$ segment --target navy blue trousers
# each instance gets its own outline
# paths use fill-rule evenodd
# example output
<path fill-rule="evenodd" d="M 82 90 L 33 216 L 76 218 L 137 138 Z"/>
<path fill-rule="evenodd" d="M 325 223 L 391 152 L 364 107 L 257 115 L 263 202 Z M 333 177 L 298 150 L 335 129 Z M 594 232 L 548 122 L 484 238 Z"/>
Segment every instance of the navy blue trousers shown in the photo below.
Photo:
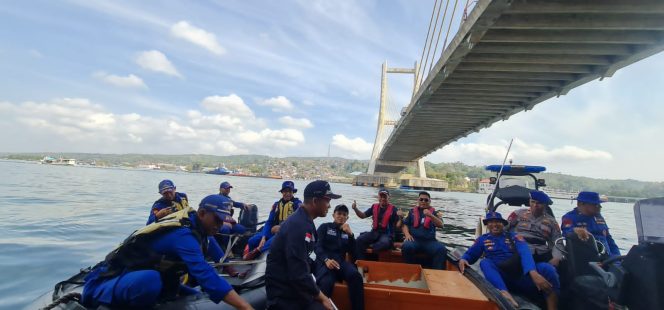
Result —
<path fill-rule="evenodd" d="M 413 241 L 405 241 L 402 246 L 402 251 L 405 262 L 411 264 L 416 264 L 417 262 L 416 255 L 420 253 L 426 254 L 431 263 L 432 268 L 435 269 L 443 270 L 445 266 L 446 256 L 446 249 L 443 244 L 435 240 L 417 240 Z"/>
<path fill-rule="evenodd" d="M 320 289 L 326 296 L 331 297 L 333 292 L 335 282 L 343 280 L 347 282 L 351 304 L 351 308 L 354 310 L 364 310 L 364 298 L 363 279 L 357 268 L 352 264 L 346 261 L 337 262 L 340 264 L 340 269 L 329 270 L 323 263 L 319 262 L 317 267 L 316 274 L 317 283 Z"/>
<path fill-rule="evenodd" d="M 386 233 L 380 233 L 374 230 L 362 234 L 356 239 L 356 243 L 358 248 L 358 259 L 364 259 L 366 250 L 370 245 L 374 251 L 380 251 L 390 249 L 392 246 L 392 241 L 390 236 Z"/>
<path fill-rule="evenodd" d="M 528 274 L 518 276 L 508 275 L 501 271 L 494 262 L 488 259 L 483 259 L 480 263 L 480 267 L 486 279 L 499 290 L 508 290 L 522 293 L 527 295 L 534 296 L 542 294 L 538 289 Z M 558 275 L 555 269 L 551 264 L 545 263 L 536 263 L 536 271 L 543 276 L 548 281 L 552 284 L 554 292 L 559 295 L 560 289 L 560 284 Z"/>

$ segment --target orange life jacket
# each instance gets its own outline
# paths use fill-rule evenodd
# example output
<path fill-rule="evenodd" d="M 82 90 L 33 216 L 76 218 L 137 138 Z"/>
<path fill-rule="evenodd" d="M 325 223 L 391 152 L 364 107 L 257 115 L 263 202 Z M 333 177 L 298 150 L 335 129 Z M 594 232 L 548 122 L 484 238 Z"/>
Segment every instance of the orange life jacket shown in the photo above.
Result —
<path fill-rule="evenodd" d="M 419 207 L 415 207 L 414 209 L 413 207 L 413 226 L 414 228 L 418 228 L 420 224 L 420 212 Z M 423 226 L 427 229 L 429 229 L 431 224 L 431 219 L 430 217 L 426 217 Z M 431 207 L 429 209 L 432 214 L 435 214 L 435 209 Z"/>

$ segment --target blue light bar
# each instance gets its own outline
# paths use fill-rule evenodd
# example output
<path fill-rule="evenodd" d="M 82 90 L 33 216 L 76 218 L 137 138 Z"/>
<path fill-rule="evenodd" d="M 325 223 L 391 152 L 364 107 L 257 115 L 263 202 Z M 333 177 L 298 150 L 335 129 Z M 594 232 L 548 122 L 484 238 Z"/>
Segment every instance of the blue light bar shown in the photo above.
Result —
<path fill-rule="evenodd" d="M 494 172 L 499 172 L 502 166 L 503 168 L 503 173 L 513 174 L 516 173 L 539 173 L 544 171 L 547 169 L 543 166 L 538 166 L 518 165 L 489 165 L 485 167 L 486 170 Z"/>

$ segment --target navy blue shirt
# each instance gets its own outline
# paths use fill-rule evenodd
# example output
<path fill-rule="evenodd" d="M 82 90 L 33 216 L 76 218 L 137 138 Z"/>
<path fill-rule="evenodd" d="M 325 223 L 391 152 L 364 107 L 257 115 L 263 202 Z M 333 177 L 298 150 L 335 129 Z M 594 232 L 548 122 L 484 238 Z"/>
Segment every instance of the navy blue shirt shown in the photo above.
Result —
<path fill-rule="evenodd" d="M 592 234 L 596 240 L 600 241 L 604 246 L 609 256 L 617 256 L 621 255 L 620 250 L 609 232 L 609 229 L 603 216 L 599 214 L 592 216 L 587 216 L 580 213 L 576 207 L 575 209 L 569 212 L 562 217 L 561 226 L 562 234 L 565 235 L 572 233 L 574 228 L 578 227 L 587 229 Z"/>
<path fill-rule="evenodd" d="M 523 273 L 526 274 L 530 271 L 535 269 L 535 263 L 529 248 L 527 244 L 522 237 L 510 232 L 506 232 L 497 236 L 487 233 L 479 237 L 471 247 L 461 257 L 471 264 L 475 262 L 484 254 L 486 259 L 490 260 L 497 264 L 505 261 L 511 258 L 517 251 L 520 256 Z"/>
<path fill-rule="evenodd" d="M 321 224 L 317 230 L 317 237 L 318 237 L 315 248 L 316 258 L 318 261 L 323 262 L 327 259 L 333 259 L 339 263 L 346 260 L 345 259 L 346 254 L 350 254 L 353 261 L 357 256 L 354 236 L 347 233 L 341 230 L 341 225 L 332 222 Z"/>
<path fill-rule="evenodd" d="M 148 220 L 147 219 L 146 226 L 156 221 L 157 219 L 155 215 L 155 211 L 158 211 L 163 209 L 172 207 L 176 209 L 173 212 L 181 210 L 188 207 L 188 199 L 185 193 L 176 192 L 174 200 L 168 200 L 162 197 L 158 200 L 154 202 L 153 206 L 151 208 Z"/>
<path fill-rule="evenodd" d="M 266 286 L 268 305 L 274 304 L 279 299 L 301 307 L 310 304 L 320 291 L 312 277 L 311 256 L 314 250 L 316 239 L 315 225 L 304 208 L 300 207 L 282 224 L 279 232 L 273 239 L 267 259 L 266 280 Z"/>

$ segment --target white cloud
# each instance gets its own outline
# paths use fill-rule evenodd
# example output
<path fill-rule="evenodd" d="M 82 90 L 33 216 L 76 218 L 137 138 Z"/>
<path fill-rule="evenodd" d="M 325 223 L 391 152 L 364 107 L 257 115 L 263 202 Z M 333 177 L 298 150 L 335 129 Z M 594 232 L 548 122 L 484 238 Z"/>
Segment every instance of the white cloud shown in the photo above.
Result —
<path fill-rule="evenodd" d="M 173 76 L 182 77 L 181 75 L 174 66 L 169 60 L 162 52 L 155 50 L 151 50 L 149 51 L 143 51 L 138 54 L 135 60 L 138 65 L 145 69 Z"/>
<path fill-rule="evenodd" d="M 216 36 L 212 33 L 205 31 L 204 29 L 198 28 L 190 24 L 186 21 L 179 21 L 179 22 L 171 26 L 171 34 L 178 38 L 180 38 L 202 47 L 217 55 L 221 55 L 225 53 L 225 49 L 217 42 Z"/>
<path fill-rule="evenodd" d="M 313 128 L 314 126 L 312 122 L 309 119 L 305 118 L 294 118 L 290 116 L 284 116 L 280 118 L 279 117 L 279 122 L 287 126 L 293 127 L 306 128 Z"/>
<path fill-rule="evenodd" d="M 136 76 L 137 75 L 130 74 L 127 76 L 120 76 L 111 74 L 107 74 L 106 72 L 101 71 L 93 74 L 93 78 L 94 77 L 104 82 L 118 87 L 131 88 L 140 88 L 147 89 L 147 86 L 140 77 Z"/>
<path fill-rule="evenodd" d="M 370 157 L 372 150 L 374 144 L 366 142 L 363 138 L 358 137 L 351 139 L 342 134 L 337 134 L 333 136 L 332 145 L 344 151 L 349 152 L 342 154 L 342 157 L 364 158 L 365 159 Z"/>
<path fill-rule="evenodd" d="M 214 96 L 205 98 L 200 104 L 211 109 L 205 111 L 189 110 L 183 119 L 171 117 L 155 118 L 134 113 L 126 114 L 116 114 L 109 111 L 102 106 L 83 98 L 70 98 L 58 99 L 47 102 L 27 102 L 16 104 L 8 102 L 0 102 L 0 113 L 6 116 L 6 121 L 0 123 L 0 130 L 16 132 L 15 138 L 5 146 L 15 150 L 37 151 L 127 152 L 153 153 L 155 149 L 160 149 L 162 153 L 174 153 L 179 154 L 192 152 L 222 155 L 256 153 L 269 153 L 273 155 L 291 155 L 287 152 L 304 144 L 306 136 L 298 129 L 277 129 L 265 128 L 263 121 L 254 117 L 253 113 L 236 94 L 224 97 Z M 230 114 L 222 112 L 234 111 Z"/>
<path fill-rule="evenodd" d="M 548 147 L 542 144 L 530 143 L 517 139 L 515 139 L 509 154 L 508 159 L 512 159 L 515 164 L 535 164 L 552 165 L 557 166 L 556 163 L 587 163 L 608 162 L 612 160 L 613 156 L 608 152 L 601 150 L 593 150 L 571 145 L 566 145 L 558 147 Z M 497 144 L 475 143 L 453 143 L 428 156 L 426 160 L 437 162 L 448 162 L 461 161 L 467 164 L 478 165 L 484 165 L 492 163 L 500 163 L 504 158 L 507 148 L 508 142 Z"/>
<path fill-rule="evenodd" d="M 272 107 L 272 110 L 276 112 L 283 110 L 289 110 L 293 109 L 293 106 L 289 99 L 283 96 L 277 96 L 279 97 L 275 97 L 264 100 L 259 100 L 257 103 L 262 106 L 265 106 Z"/>
<path fill-rule="evenodd" d="M 207 97 L 203 100 L 202 105 L 205 109 L 211 112 L 216 112 L 225 115 L 248 119 L 253 119 L 254 115 L 253 111 L 244 103 L 243 99 L 235 94 L 232 94 L 228 96 L 211 96 Z"/>

